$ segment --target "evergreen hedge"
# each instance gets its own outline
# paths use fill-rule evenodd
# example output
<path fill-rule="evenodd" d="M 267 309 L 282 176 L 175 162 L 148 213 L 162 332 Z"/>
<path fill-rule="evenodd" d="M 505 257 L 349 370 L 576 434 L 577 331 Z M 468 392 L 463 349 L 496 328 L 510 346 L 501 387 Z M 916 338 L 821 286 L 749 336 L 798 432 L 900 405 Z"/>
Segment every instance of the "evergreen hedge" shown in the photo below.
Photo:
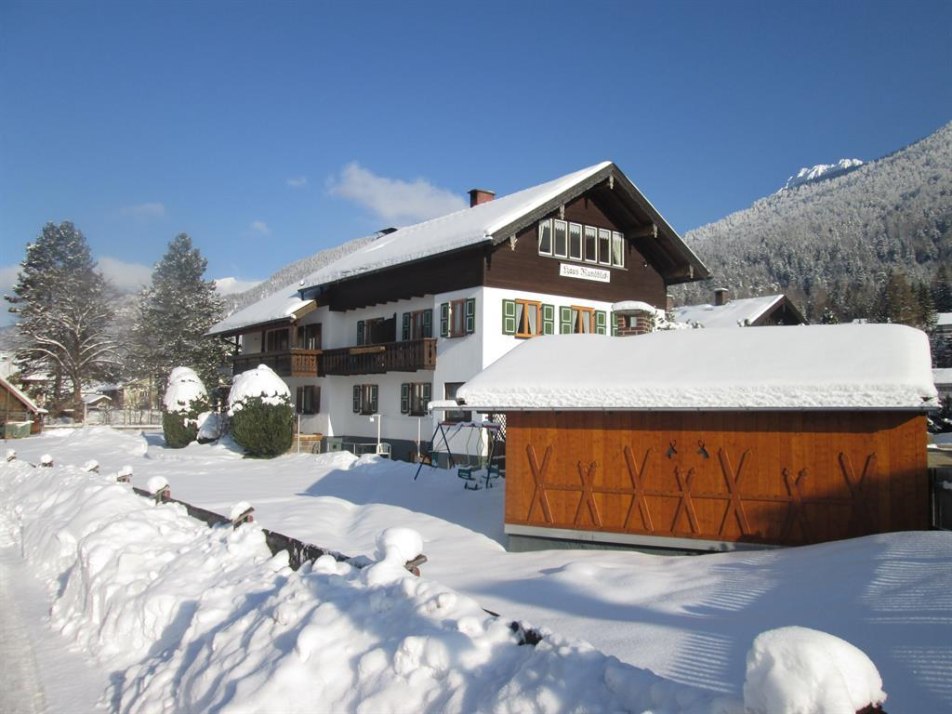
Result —
<path fill-rule="evenodd" d="M 194 415 L 186 412 L 163 412 L 162 422 L 165 441 L 168 448 L 183 448 L 197 439 L 198 426 Z"/>
<path fill-rule="evenodd" d="M 285 397 L 280 404 L 269 404 L 260 397 L 252 397 L 242 401 L 240 409 L 235 410 L 230 420 L 232 436 L 237 443 L 244 448 L 249 456 L 270 458 L 286 452 L 291 446 L 293 439 L 293 428 L 294 414 L 289 402 Z"/>

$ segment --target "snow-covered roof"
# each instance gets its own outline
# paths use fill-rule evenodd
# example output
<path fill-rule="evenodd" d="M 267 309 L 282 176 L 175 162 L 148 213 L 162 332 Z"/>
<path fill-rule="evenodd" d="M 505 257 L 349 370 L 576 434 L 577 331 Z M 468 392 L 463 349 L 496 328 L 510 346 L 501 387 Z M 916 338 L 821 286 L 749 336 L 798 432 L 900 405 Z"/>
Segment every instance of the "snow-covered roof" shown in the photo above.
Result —
<path fill-rule="evenodd" d="M 420 223 L 405 227 L 381 236 L 376 240 L 317 271 L 304 280 L 306 285 L 313 286 L 331 283 L 350 277 L 464 248 L 484 242 L 492 242 L 499 232 L 510 228 L 516 221 L 551 201 L 566 200 L 565 194 L 580 186 L 579 194 L 588 187 L 584 182 L 611 167 L 611 162 L 602 162 L 551 181 Z"/>
<path fill-rule="evenodd" d="M 456 395 L 469 408 L 485 411 L 560 409 L 593 410 L 721 410 L 922 409 L 937 406 L 937 394 L 932 378 L 928 340 L 924 332 L 900 325 L 821 325 L 794 327 L 773 326 L 747 330 L 699 330 L 665 331 L 630 338 L 593 335 L 563 335 L 535 338 L 514 349 L 461 387 Z"/>
<path fill-rule="evenodd" d="M 207 334 L 235 334 L 250 326 L 296 318 L 316 304 L 300 296 L 313 296 L 319 288 L 350 278 L 455 251 L 483 243 L 492 244 L 505 240 L 527 226 L 603 181 L 610 181 L 615 190 L 637 205 L 658 232 L 649 245 L 669 260 L 675 255 L 684 274 L 670 276 L 673 282 L 706 277 L 707 269 L 667 222 L 613 163 L 605 161 L 545 183 L 439 217 L 380 235 L 372 241 L 311 273 L 300 281 L 235 313 L 212 327 Z"/>
<path fill-rule="evenodd" d="M 47 410 L 39 408 L 27 395 L 2 376 L 0 376 L 0 386 L 7 390 L 19 401 L 25 406 L 27 410 L 36 413 L 46 413 Z"/>
<path fill-rule="evenodd" d="M 310 299 L 302 299 L 298 291 L 303 286 L 298 281 L 230 315 L 210 328 L 206 334 L 211 335 L 219 335 L 234 334 L 249 326 L 295 319 L 315 307 L 315 301 Z"/>
<path fill-rule="evenodd" d="M 937 319 L 936 326 L 947 327 L 952 327 L 952 312 L 941 312 L 937 314 Z"/>
<path fill-rule="evenodd" d="M 708 304 L 683 306 L 674 308 L 674 317 L 677 322 L 696 323 L 706 328 L 736 327 L 754 323 L 785 299 L 783 294 L 731 300 L 722 305 L 712 305 Z"/>

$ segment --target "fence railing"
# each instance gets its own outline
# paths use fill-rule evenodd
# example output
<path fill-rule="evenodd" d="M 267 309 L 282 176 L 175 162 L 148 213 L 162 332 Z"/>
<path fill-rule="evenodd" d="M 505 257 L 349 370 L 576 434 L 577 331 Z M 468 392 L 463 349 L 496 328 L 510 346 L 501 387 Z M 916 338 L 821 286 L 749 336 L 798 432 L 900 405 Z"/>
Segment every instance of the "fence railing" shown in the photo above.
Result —
<path fill-rule="evenodd" d="M 162 410 L 123 409 L 96 410 L 88 410 L 85 416 L 85 424 L 90 425 L 133 426 L 162 426 Z"/>

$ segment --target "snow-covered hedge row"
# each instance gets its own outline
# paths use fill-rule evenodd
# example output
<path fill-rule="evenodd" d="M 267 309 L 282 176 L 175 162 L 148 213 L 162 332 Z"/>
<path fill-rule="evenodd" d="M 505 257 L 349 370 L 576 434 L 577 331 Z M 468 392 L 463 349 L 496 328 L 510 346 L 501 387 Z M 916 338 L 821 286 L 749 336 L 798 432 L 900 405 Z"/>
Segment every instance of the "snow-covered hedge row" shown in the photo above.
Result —
<path fill-rule="evenodd" d="M 538 646 L 519 646 L 505 621 L 489 616 L 473 601 L 429 580 L 411 575 L 403 567 L 407 538 L 381 538 L 375 564 L 361 570 L 326 557 L 296 572 L 288 569 L 286 553 L 272 557 L 256 524 L 211 529 L 187 517 L 180 505 L 155 505 L 109 477 L 69 467 L 37 469 L 16 461 L 0 466 L 0 522 L 21 542 L 23 553 L 48 582 L 56 599 L 51 613 L 56 627 L 109 667 L 124 672 L 118 694 L 120 711 L 259 712 L 365 711 L 369 712 L 578 711 L 740 712 L 737 703 L 669 682 L 609 657 L 583 643 L 564 641 L 550 634 Z M 56 597 L 58 582 L 66 584 Z"/>

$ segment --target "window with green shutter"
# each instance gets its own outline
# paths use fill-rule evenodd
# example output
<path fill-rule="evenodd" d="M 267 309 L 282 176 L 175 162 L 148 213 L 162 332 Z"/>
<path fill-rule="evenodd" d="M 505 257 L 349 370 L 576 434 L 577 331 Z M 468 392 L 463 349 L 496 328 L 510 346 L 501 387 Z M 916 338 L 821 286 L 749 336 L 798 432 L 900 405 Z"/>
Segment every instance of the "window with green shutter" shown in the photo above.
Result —
<path fill-rule="evenodd" d="M 555 307 L 550 304 L 542 304 L 542 335 L 550 335 L 555 334 Z"/>
<path fill-rule="evenodd" d="M 402 319 L 401 338 L 404 342 L 411 339 L 411 313 L 406 312 L 402 314 Z"/>
<path fill-rule="evenodd" d="M 516 302 L 513 300 L 508 300 L 504 299 L 502 302 L 502 332 L 506 335 L 515 335 L 517 326 L 516 311 Z"/>
<path fill-rule="evenodd" d="M 366 334 L 365 325 L 365 321 L 359 320 L 357 323 L 357 345 L 361 345 L 365 344 L 365 338 Z"/>
<path fill-rule="evenodd" d="M 559 318 L 560 326 L 559 334 L 570 334 L 574 331 L 573 326 L 573 319 L 572 308 L 568 306 L 562 306 L 559 308 L 560 320 Z"/>
<path fill-rule="evenodd" d="M 401 413 L 412 416 L 425 416 L 427 413 L 427 406 L 431 400 L 432 388 L 431 383 L 403 383 L 401 386 Z"/>
<path fill-rule="evenodd" d="M 374 384 L 359 384 L 353 386 L 353 411 L 360 414 L 369 415 L 377 413 L 378 409 L 378 385 Z"/>
<path fill-rule="evenodd" d="M 440 337 L 449 337 L 450 321 L 450 303 L 442 303 L 440 306 Z"/>
<path fill-rule="evenodd" d="M 607 312 L 600 310 L 595 312 L 595 317 L 596 333 L 599 334 L 605 335 L 607 331 Z"/>
<path fill-rule="evenodd" d="M 476 327 L 476 313 L 475 298 L 470 298 L 465 301 L 464 310 L 464 330 L 466 334 L 474 334 Z"/>

